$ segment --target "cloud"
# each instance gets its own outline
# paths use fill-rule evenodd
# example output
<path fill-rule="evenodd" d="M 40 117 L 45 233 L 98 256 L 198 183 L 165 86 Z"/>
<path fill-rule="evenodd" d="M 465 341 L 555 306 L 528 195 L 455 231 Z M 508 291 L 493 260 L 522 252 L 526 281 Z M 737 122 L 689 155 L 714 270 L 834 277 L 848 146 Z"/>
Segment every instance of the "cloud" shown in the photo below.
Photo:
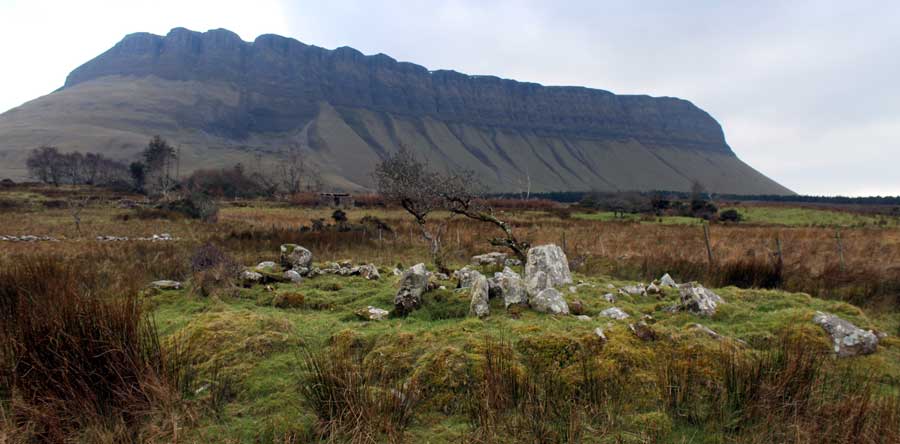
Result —
<path fill-rule="evenodd" d="M 59 87 L 70 70 L 107 49 L 129 32 L 148 31 L 163 34 L 176 25 L 198 30 L 225 27 L 250 40 L 263 33 L 277 33 L 328 48 L 350 45 L 368 54 L 381 52 L 434 69 L 452 69 L 471 74 L 487 74 L 554 85 L 581 85 L 622 93 L 680 97 L 690 100 L 720 120 L 732 149 L 745 161 L 796 191 L 806 194 L 898 194 L 900 175 L 893 171 L 900 153 L 896 135 L 900 125 L 900 56 L 900 3 L 867 1 L 727 2 L 645 0 L 640 2 L 506 0 L 386 1 L 177 1 L 173 0 L 112 2 L 98 0 L 6 2 L 0 12 L 9 24 L 0 29 L 0 42 L 5 60 L 13 60 L 17 69 L 0 71 L 1 84 L 16 86 L 0 90 L 0 108 L 6 109 Z"/>

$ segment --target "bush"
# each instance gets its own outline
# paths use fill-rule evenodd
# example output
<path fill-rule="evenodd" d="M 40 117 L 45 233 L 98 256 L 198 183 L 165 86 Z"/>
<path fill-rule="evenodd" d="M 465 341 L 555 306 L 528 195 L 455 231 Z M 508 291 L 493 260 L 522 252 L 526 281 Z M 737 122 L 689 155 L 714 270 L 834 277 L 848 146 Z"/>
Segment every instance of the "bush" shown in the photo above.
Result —
<path fill-rule="evenodd" d="M 197 249 L 191 257 L 191 269 L 193 274 L 192 287 L 196 293 L 205 297 L 213 295 L 217 290 L 226 289 L 234 289 L 236 279 L 240 271 L 240 267 L 232 257 L 214 244 L 207 243 Z"/>
<path fill-rule="evenodd" d="M 30 435 L 30 442 L 66 442 L 87 428 L 108 425 L 124 439 L 140 427 L 143 416 L 171 396 L 177 384 L 178 366 L 161 347 L 154 325 L 150 322 L 142 302 L 133 295 L 104 295 L 104 281 L 97 272 L 77 261 L 64 261 L 51 257 L 32 256 L 18 259 L 0 268 L 0 360 L 3 385 L 8 388 L 12 421 L 23 436 Z"/>
<path fill-rule="evenodd" d="M 209 196 L 205 194 L 195 192 L 182 199 L 163 203 L 158 205 L 158 209 L 166 211 L 172 211 L 193 219 L 199 219 L 205 222 L 216 222 L 218 217 L 219 207 L 217 203 Z"/>
<path fill-rule="evenodd" d="M 729 209 L 724 211 L 719 214 L 719 221 L 726 222 L 732 222 L 736 223 L 741 221 L 742 217 L 740 213 L 735 209 Z"/>

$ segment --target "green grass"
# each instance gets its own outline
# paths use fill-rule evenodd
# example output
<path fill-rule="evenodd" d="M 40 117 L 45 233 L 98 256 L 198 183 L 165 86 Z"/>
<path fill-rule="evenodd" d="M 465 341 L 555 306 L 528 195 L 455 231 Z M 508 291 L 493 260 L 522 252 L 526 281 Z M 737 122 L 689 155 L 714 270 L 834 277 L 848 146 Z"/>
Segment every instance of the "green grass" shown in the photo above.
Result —
<path fill-rule="evenodd" d="M 634 339 L 626 326 L 646 313 L 655 319 L 653 327 L 665 337 L 711 344 L 712 340 L 689 330 L 687 326 L 699 322 L 725 336 L 746 341 L 750 347 L 763 349 L 772 345 L 780 328 L 812 325 L 810 321 L 816 309 L 836 313 L 862 327 L 896 332 L 900 326 L 900 317 L 891 315 L 870 320 L 860 309 L 844 303 L 817 299 L 805 294 L 727 288 L 716 290 L 728 302 L 709 320 L 685 313 L 670 314 L 662 310 L 677 301 L 677 290 L 667 290 L 661 301 L 654 297 L 621 296 L 615 305 L 603 301 L 609 283 L 621 287 L 629 282 L 590 277 L 575 295 L 566 290 L 567 300 L 581 299 L 591 322 L 524 311 L 516 316 L 506 312 L 499 301 L 492 301 L 490 318 L 482 320 L 467 317 L 468 294 L 452 290 L 435 290 L 426 294 L 425 306 L 405 319 L 394 318 L 381 322 L 364 322 L 353 316 L 356 309 L 370 305 L 391 310 L 395 278 L 385 271 L 381 281 L 368 281 L 358 277 L 322 276 L 295 284 L 276 284 L 274 292 L 300 292 L 306 297 L 303 308 L 280 309 L 269 306 L 273 293 L 260 286 L 242 290 L 233 297 L 198 298 L 186 291 L 167 292 L 148 298 L 155 308 L 155 318 L 166 341 L 182 340 L 198 358 L 202 382 L 214 367 L 237 378 L 238 396 L 226 405 L 221 420 L 202 414 L 196 427 L 185 430 L 187 441 L 258 442 L 261 436 L 290 432 L 307 433 L 315 422 L 314 413 L 304 405 L 297 391 L 298 370 L 304 348 L 316 350 L 343 345 L 366 344 L 367 357 L 400 374 L 417 375 L 437 391 L 437 403 L 423 405 L 406 434 L 409 442 L 460 442 L 470 430 L 465 416 L 458 412 L 444 413 L 437 404 L 458 402 L 459 392 L 467 382 L 461 369 L 477 364 L 486 337 L 511 343 L 525 362 L 558 366 L 565 375 L 574 364 L 573 349 L 593 340 L 594 327 L 603 327 L 609 340 L 598 356 L 610 368 L 626 372 L 637 397 L 651 397 L 634 403 L 615 431 L 621 436 L 641 433 L 642 424 L 661 415 L 652 398 L 657 353 L 670 346 L 665 340 L 647 344 Z M 900 343 L 886 340 L 877 354 L 856 359 L 854 365 L 877 371 L 894 391 L 900 383 Z M 681 442 L 680 438 L 692 436 L 692 442 L 704 442 L 707 431 L 678 422 L 666 439 Z M 614 305 L 633 316 L 627 321 L 616 321 L 597 317 L 599 312 Z M 814 333 L 824 345 L 828 340 L 817 327 Z"/>
<path fill-rule="evenodd" d="M 849 227 L 870 225 L 899 226 L 900 221 L 897 217 L 869 215 L 849 212 L 803 208 L 773 207 L 730 207 L 722 208 L 723 211 L 732 208 L 736 209 L 741 215 L 743 223 L 792 226 L 834 226 Z"/>
<path fill-rule="evenodd" d="M 639 214 L 619 214 L 612 212 L 597 212 L 593 213 L 576 213 L 571 216 L 574 218 L 586 220 L 605 222 L 616 221 L 651 223 L 659 223 L 669 225 L 679 225 L 700 224 L 702 219 L 693 217 L 675 216 L 650 216 Z"/>

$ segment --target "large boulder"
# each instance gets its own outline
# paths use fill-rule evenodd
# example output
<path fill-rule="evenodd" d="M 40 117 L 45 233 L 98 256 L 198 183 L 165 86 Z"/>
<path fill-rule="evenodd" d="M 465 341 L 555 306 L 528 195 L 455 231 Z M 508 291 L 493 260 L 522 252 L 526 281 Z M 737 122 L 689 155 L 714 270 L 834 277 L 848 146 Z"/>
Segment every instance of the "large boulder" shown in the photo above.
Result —
<path fill-rule="evenodd" d="M 569 268 L 567 257 L 561 248 L 552 244 L 539 246 L 528 249 L 525 271 L 526 280 L 530 280 L 537 272 L 542 272 L 546 275 L 548 282 L 548 287 L 557 287 L 563 285 L 572 283 L 573 281 Z"/>
<path fill-rule="evenodd" d="M 499 288 L 500 295 L 503 299 L 506 309 L 512 305 L 528 305 L 528 297 L 526 291 L 525 284 L 521 277 L 514 271 L 507 267 L 501 272 L 495 273 L 494 280 Z"/>
<path fill-rule="evenodd" d="M 813 318 L 813 322 L 819 325 L 829 334 L 832 339 L 835 353 L 840 357 L 846 357 L 870 354 L 876 351 L 879 340 L 876 334 L 870 330 L 864 330 L 845 320 L 835 315 L 821 312 L 817 312 Z"/>
<path fill-rule="evenodd" d="M 427 289 L 428 281 L 428 273 L 424 264 L 420 263 L 408 269 L 401 275 L 399 283 L 400 287 L 395 297 L 395 312 L 399 315 L 404 316 L 421 306 L 422 300 L 422 296 Z"/>
<path fill-rule="evenodd" d="M 313 256 L 311 252 L 307 249 L 295 244 L 284 244 L 280 246 L 280 262 L 285 269 L 292 269 L 302 274 L 306 274 L 310 269 L 312 265 Z"/>
<path fill-rule="evenodd" d="M 543 271 L 538 270 L 530 274 L 531 275 L 526 274 L 525 283 L 526 292 L 529 297 L 533 297 L 545 289 L 552 288 L 548 275 Z"/>
<path fill-rule="evenodd" d="M 724 303 L 723 299 L 713 292 L 696 283 L 689 283 L 679 286 L 679 290 L 681 302 L 679 309 L 692 312 L 702 316 L 711 316 L 715 314 L 718 304 Z"/>
<path fill-rule="evenodd" d="M 554 314 L 569 314 L 569 308 L 562 294 L 557 290 L 553 288 L 547 288 L 530 298 L 529 302 L 532 308 L 539 312 Z"/>
<path fill-rule="evenodd" d="M 490 311 L 489 306 L 489 288 L 488 279 L 484 276 L 480 274 L 472 281 L 471 290 L 471 298 L 469 314 L 481 318 L 488 316 Z"/>

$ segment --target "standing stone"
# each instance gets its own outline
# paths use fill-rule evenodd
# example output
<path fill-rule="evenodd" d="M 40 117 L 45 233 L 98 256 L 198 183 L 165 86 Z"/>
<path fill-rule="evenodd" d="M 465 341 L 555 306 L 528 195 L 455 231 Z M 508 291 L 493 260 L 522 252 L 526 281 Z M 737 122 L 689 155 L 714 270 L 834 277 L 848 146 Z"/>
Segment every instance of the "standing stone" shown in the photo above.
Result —
<path fill-rule="evenodd" d="M 425 292 L 428 284 L 428 274 L 424 264 L 420 263 L 405 271 L 400 278 L 400 288 L 397 293 L 394 300 L 395 310 L 398 315 L 404 316 L 421 306 L 423 293 Z"/>
<path fill-rule="evenodd" d="M 832 338 L 835 353 L 840 357 L 849 357 L 853 356 L 871 354 L 876 351 L 879 340 L 873 331 L 861 329 L 849 322 L 834 315 L 821 312 L 817 312 L 813 318 L 813 322 L 821 326 Z"/>
<path fill-rule="evenodd" d="M 555 287 L 572 283 L 573 281 L 570 271 L 566 255 L 561 248 L 552 244 L 534 247 L 528 250 L 525 271 L 526 280 L 531 280 L 532 276 L 539 272 L 545 273 L 548 281 L 548 287 Z"/>
<path fill-rule="evenodd" d="M 311 267 L 313 258 L 312 252 L 296 244 L 284 244 L 280 246 L 280 261 L 283 267 L 287 269 L 291 269 L 295 270 L 301 274 L 306 274 Z"/>
<path fill-rule="evenodd" d="M 539 312 L 554 314 L 569 314 L 569 308 L 562 294 L 554 288 L 546 288 L 530 299 L 530 304 L 533 309 Z"/>
<path fill-rule="evenodd" d="M 679 286 L 679 290 L 681 301 L 680 309 L 692 312 L 702 316 L 711 316 L 715 314 L 718 304 L 725 302 L 721 297 L 697 283 L 690 283 Z"/>
<path fill-rule="evenodd" d="M 461 269 L 457 270 L 454 274 L 458 281 L 458 288 L 470 288 L 478 277 L 483 275 L 476 270 L 470 268 L 467 266 Z"/>
<path fill-rule="evenodd" d="M 533 297 L 545 289 L 552 288 L 548 275 L 543 271 L 538 270 L 529 275 L 526 273 L 525 284 L 526 291 L 529 297 Z"/>
<path fill-rule="evenodd" d="M 470 304 L 469 315 L 483 318 L 489 315 L 489 287 L 487 278 L 479 273 L 475 278 L 471 286 L 471 300 Z"/>
<path fill-rule="evenodd" d="M 503 299 L 505 307 L 508 308 L 512 305 L 527 305 L 528 301 L 528 297 L 526 293 L 525 283 L 517 273 L 508 267 L 501 272 L 495 273 L 494 280 L 500 289 L 501 296 Z"/>

